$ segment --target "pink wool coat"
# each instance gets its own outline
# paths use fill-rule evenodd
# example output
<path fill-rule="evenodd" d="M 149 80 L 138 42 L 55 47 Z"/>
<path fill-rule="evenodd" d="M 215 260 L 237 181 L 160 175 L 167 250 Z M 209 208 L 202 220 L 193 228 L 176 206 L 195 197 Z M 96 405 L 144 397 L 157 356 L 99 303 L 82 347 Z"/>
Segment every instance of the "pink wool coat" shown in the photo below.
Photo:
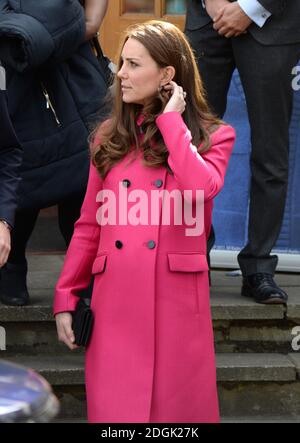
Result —
<path fill-rule="evenodd" d="M 216 382 L 216 373 L 212 324 L 209 300 L 208 267 L 206 257 L 206 238 L 211 222 L 212 200 L 222 188 L 226 170 L 235 139 L 234 129 L 223 124 L 211 136 L 211 149 L 200 156 L 191 142 L 191 134 L 179 113 L 171 112 L 160 115 L 156 122 L 169 152 L 168 162 L 172 173 L 165 168 L 151 168 L 143 165 L 141 155 L 130 162 L 127 157 L 109 171 L 104 181 L 100 178 L 95 167 L 91 165 L 88 186 L 80 217 L 75 226 L 75 230 L 55 292 L 54 313 L 74 310 L 78 300 L 77 293 L 88 285 L 91 275 L 95 276 L 92 303 L 95 321 L 92 337 L 86 352 L 86 387 L 89 422 L 219 422 L 219 415 Z M 205 199 L 205 230 L 198 236 L 189 236 L 186 232 L 187 225 L 157 224 L 136 225 L 119 223 L 100 226 L 95 216 L 99 207 L 99 190 L 111 190 L 118 200 L 121 182 L 129 191 L 143 190 L 150 199 L 150 190 L 203 190 Z M 128 202 L 128 212 L 134 204 Z"/>

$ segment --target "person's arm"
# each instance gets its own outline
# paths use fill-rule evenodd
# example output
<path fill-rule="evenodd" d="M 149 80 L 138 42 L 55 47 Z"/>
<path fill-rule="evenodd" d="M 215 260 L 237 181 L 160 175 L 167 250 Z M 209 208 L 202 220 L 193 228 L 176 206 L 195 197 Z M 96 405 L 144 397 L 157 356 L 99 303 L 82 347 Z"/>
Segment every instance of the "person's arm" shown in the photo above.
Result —
<path fill-rule="evenodd" d="M 96 169 L 91 163 L 90 165 L 89 179 L 86 192 L 80 215 L 74 226 L 74 233 L 66 254 L 63 268 L 55 288 L 54 307 L 54 315 L 61 312 L 74 311 L 77 305 L 79 293 L 89 285 L 93 263 L 96 256 L 99 243 L 100 233 L 100 226 L 97 221 L 96 217 L 99 204 L 96 200 L 96 196 L 102 187 L 102 182 Z"/>
<path fill-rule="evenodd" d="M 260 27 L 263 27 L 268 18 L 272 15 L 276 15 L 282 13 L 287 4 L 286 0 L 238 0 L 223 7 L 214 18 L 214 28 L 219 34 L 228 38 L 232 37 L 236 37 L 243 33 L 247 32 L 247 28 L 254 22 Z"/>
<path fill-rule="evenodd" d="M 259 0 L 259 3 L 268 11 L 273 15 L 278 15 L 282 13 L 287 6 L 288 2 L 292 0 Z M 294 0 L 293 0 L 291 1 L 296 1 Z"/>
<path fill-rule="evenodd" d="M 196 196 L 196 191 L 200 190 L 204 191 L 204 200 L 209 200 L 215 197 L 222 188 L 226 171 L 235 140 L 235 132 L 232 127 L 225 125 L 220 126 L 216 132 L 211 135 L 211 139 L 212 145 L 209 151 L 203 154 L 199 154 L 196 147 L 192 143 L 192 139 L 191 134 L 179 112 L 167 112 L 162 114 L 156 119 L 156 123 L 162 135 L 169 153 L 168 163 L 181 190 L 192 190 L 193 200 Z"/>
<path fill-rule="evenodd" d="M 10 229 L 1 221 L 0 224 L 0 268 L 5 265 L 7 261 L 11 247 Z"/>
<path fill-rule="evenodd" d="M 74 233 L 68 249 L 61 274 L 55 288 L 54 305 L 53 310 L 55 317 L 57 329 L 58 339 L 63 342 L 72 350 L 77 347 L 74 343 L 75 339 L 72 327 L 72 313 L 75 309 L 79 298 L 80 291 L 86 289 L 90 283 L 92 272 L 92 267 L 96 257 L 100 236 L 100 226 L 97 221 L 96 217 L 99 204 L 96 200 L 97 195 L 102 187 L 102 182 L 96 169 L 91 163 L 90 165 L 89 180 L 84 200 L 81 211 L 80 217 L 74 226 Z"/>
<path fill-rule="evenodd" d="M 217 14 L 228 4 L 230 3 L 229 0 L 202 0 L 202 6 L 205 7 L 207 13 L 213 20 Z"/>
<path fill-rule="evenodd" d="M 8 111 L 6 92 L 0 88 L 0 268 L 6 263 L 10 250 L 10 231 L 14 224 L 14 218 L 17 205 L 17 190 L 20 180 L 19 170 L 22 160 L 22 150 L 18 141 L 11 122 Z M 3 73 L 3 68 L 0 66 L 0 77 Z"/>
<path fill-rule="evenodd" d="M 237 0 L 233 2 L 229 3 L 219 10 L 218 14 L 213 18 L 214 23 L 213 27 L 219 34 L 224 36 L 227 38 L 236 37 L 243 33 L 247 32 L 247 28 L 253 23 L 251 18 L 247 15 L 241 7 Z"/>
<path fill-rule="evenodd" d="M 85 0 L 85 7 L 86 29 L 86 40 L 91 39 L 98 31 L 106 14 L 107 9 L 108 5 L 108 0 Z"/>
<path fill-rule="evenodd" d="M 256 23 L 259 27 L 263 27 L 268 18 L 272 15 L 267 9 L 262 6 L 261 2 L 256 0 L 238 0 L 238 3 L 242 9 L 254 23 Z"/>

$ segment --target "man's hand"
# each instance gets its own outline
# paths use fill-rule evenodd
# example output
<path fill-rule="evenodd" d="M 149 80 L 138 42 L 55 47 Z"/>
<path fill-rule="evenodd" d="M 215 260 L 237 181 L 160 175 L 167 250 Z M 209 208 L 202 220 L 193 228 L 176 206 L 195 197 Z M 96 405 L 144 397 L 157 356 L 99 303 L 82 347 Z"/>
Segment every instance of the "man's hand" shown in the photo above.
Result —
<path fill-rule="evenodd" d="M 206 10 L 209 16 L 213 19 L 217 16 L 218 16 L 220 11 L 223 10 L 224 6 L 230 4 L 229 0 L 206 0 L 205 2 Z"/>
<path fill-rule="evenodd" d="M 251 25 L 252 21 L 245 13 L 238 3 L 239 2 L 233 2 L 235 3 L 230 3 L 221 9 L 216 17 L 214 17 L 214 29 L 218 31 L 219 34 L 225 36 L 226 38 L 239 36 L 241 34 L 246 33 L 247 28 Z"/>
<path fill-rule="evenodd" d="M 11 238 L 9 229 L 5 225 L 4 223 L 0 222 L 0 268 L 6 264 L 10 251 L 11 247 Z"/>

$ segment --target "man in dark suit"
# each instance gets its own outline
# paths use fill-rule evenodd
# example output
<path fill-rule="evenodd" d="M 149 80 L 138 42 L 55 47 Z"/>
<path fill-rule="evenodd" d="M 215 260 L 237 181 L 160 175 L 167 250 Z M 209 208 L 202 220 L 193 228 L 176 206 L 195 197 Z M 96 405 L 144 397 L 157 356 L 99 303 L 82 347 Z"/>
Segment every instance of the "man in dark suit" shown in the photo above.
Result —
<path fill-rule="evenodd" d="M 242 295 L 253 297 L 258 303 L 287 303 L 287 294 L 274 283 L 273 277 L 279 257 L 270 254 L 279 235 L 283 217 L 288 183 L 288 166 L 289 126 L 293 102 L 292 71 L 300 57 L 300 0 L 189 0 L 186 23 L 186 33 L 196 53 L 199 68 L 211 107 L 221 117 L 225 114 L 229 86 L 234 68 L 238 69 L 245 94 L 251 130 L 252 151 L 251 156 L 251 180 L 248 243 L 238 255 L 239 264 L 243 274 Z"/>
<path fill-rule="evenodd" d="M 20 180 L 18 171 L 22 158 L 22 152 L 18 142 L 9 117 L 7 107 L 7 99 L 5 89 L 5 70 L 0 66 L 0 268 L 6 263 L 10 250 L 10 232 L 14 223 L 14 217 L 16 206 L 17 192 L 17 188 Z"/>

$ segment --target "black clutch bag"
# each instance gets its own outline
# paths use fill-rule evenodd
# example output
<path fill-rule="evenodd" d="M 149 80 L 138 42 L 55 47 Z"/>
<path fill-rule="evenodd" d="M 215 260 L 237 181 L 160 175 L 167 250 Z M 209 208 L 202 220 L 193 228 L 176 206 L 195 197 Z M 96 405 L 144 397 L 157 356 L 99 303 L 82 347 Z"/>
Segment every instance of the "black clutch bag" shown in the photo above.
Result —
<path fill-rule="evenodd" d="M 87 346 L 88 343 L 91 336 L 93 325 L 94 319 L 92 310 L 90 309 L 92 288 L 93 288 L 92 281 L 89 287 L 80 298 L 78 302 L 75 310 L 73 314 L 73 318 L 72 327 L 75 337 L 75 344 L 79 346 Z"/>

